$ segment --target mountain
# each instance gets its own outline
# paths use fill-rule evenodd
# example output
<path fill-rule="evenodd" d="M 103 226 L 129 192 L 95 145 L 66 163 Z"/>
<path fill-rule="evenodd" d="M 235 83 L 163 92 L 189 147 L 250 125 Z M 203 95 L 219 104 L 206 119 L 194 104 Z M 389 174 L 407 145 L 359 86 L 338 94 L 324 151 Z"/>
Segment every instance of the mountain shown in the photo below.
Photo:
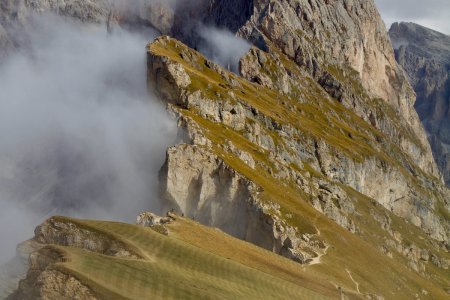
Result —
<path fill-rule="evenodd" d="M 435 31 L 413 23 L 394 23 L 390 29 L 389 34 L 395 49 L 396 58 L 401 66 L 404 68 L 412 84 L 417 95 L 417 99 L 415 107 L 425 127 L 435 158 L 447 184 L 450 185 L 450 71 L 450 36 Z"/>
<path fill-rule="evenodd" d="M 163 298 L 245 298 L 284 299 L 288 298 L 399 299 L 427 298 L 442 299 L 448 297 L 449 271 L 450 191 L 445 187 L 420 120 L 414 108 L 415 94 L 403 70 L 397 63 L 388 34 L 372 0 L 332 1 L 328 0 L 203 1 L 178 3 L 151 2 L 160 22 L 142 22 L 142 9 L 106 9 L 99 20 L 113 30 L 114 26 L 133 27 L 147 26 L 172 36 L 159 37 L 147 46 L 147 78 L 149 90 L 154 91 L 178 124 L 180 142 L 169 148 L 159 174 L 161 207 L 175 212 L 166 219 L 151 217 L 140 225 L 150 225 L 150 229 L 126 224 L 53 217 L 36 229 L 34 239 L 28 242 L 41 249 L 31 254 L 31 269 L 11 299 L 44 298 L 73 298 L 75 294 L 88 299 L 138 299 L 145 295 Z M 203 37 L 201 28 L 226 29 L 237 36 L 235 43 L 244 40 L 252 45 L 240 59 L 235 72 L 200 53 Z M 66 7 L 61 12 L 74 12 Z M 72 17 L 87 20 L 71 13 Z"/>
<path fill-rule="evenodd" d="M 35 240 L 27 242 L 39 249 L 36 254 L 31 256 L 31 265 L 33 270 L 20 285 L 20 289 L 7 299 L 141 299 L 145 298 L 160 299 L 219 299 L 223 298 L 270 299 L 297 298 L 320 299 L 339 298 L 339 291 L 331 283 L 321 282 L 315 275 L 307 274 L 293 262 L 250 244 L 228 236 L 220 231 L 202 226 L 188 219 L 172 215 L 164 225 L 155 225 L 150 229 L 122 223 L 79 220 L 57 217 L 51 218 L 37 228 Z M 216 246 L 221 244 L 220 251 Z"/>

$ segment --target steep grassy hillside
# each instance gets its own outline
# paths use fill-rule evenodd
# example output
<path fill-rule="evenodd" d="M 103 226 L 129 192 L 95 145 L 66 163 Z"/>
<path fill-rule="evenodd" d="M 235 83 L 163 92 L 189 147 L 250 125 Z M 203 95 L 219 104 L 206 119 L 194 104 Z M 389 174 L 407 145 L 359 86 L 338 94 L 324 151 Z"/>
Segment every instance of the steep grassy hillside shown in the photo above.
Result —
<path fill-rule="evenodd" d="M 450 256 L 444 246 L 431 238 L 412 217 L 409 223 L 406 215 L 412 212 L 401 198 L 383 201 L 381 187 L 393 183 L 391 192 L 403 185 L 424 195 L 424 199 L 436 192 L 438 201 L 442 201 L 440 193 L 424 186 L 438 180 L 416 168 L 414 160 L 396 146 L 392 139 L 329 95 L 306 74 L 292 64 L 281 54 L 275 61 L 273 70 L 288 69 L 296 84 L 287 94 L 263 84 L 265 80 L 261 78 L 254 83 L 227 72 L 177 41 L 162 37 L 149 46 L 149 80 L 179 118 L 189 137 L 188 145 L 180 145 L 170 150 L 162 177 L 165 182 L 165 195 L 168 205 L 176 208 L 206 224 L 219 227 L 236 236 L 301 262 L 311 271 L 348 290 L 354 290 L 365 296 L 380 295 L 389 299 L 410 299 L 418 295 L 427 295 L 438 299 L 446 297 L 445 289 L 449 284 L 448 260 Z M 395 118 L 395 113 L 388 117 L 390 105 L 367 97 L 368 105 L 378 106 L 388 123 Z M 431 207 L 440 218 L 447 219 L 446 208 Z M 274 56 L 267 55 L 264 59 L 266 70 L 270 70 L 270 61 Z M 351 182 L 360 172 L 365 173 L 363 182 Z M 273 235 L 273 244 L 260 236 Z M 245 214 L 240 221 L 230 216 Z M 374 199 L 360 192 L 373 193 Z M 256 225 L 241 220 L 255 220 Z M 253 230 L 257 232 L 257 236 L 247 233 Z M 184 188 L 192 197 L 185 197 Z M 429 256 L 437 257 L 435 264 Z M 255 51 L 254 56 L 265 55 Z M 257 211 L 257 217 L 248 212 Z M 239 229 L 244 226 L 244 234 Z M 227 205 L 234 208 L 226 210 Z"/>
<path fill-rule="evenodd" d="M 174 146 L 168 150 L 166 164 L 161 171 L 162 189 L 166 206 L 174 208 L 203 223 L 223 229 L 233 237 L 217 229 L 206 227 L 187 218 L 177 217 L 164 227 L 145 228 L 121 223 L 78 220 L 61 217 L 52 218 L 36 229 L 35 242 L 43 248 L 31 255 L 31 266 L 26 280 L 22 281 L 19 290 L 9 299 L 29 299 L 43 296 L 52 299 L 70 299 L 76 296 L 86 299 L 270 299 L 362 298 L 409 299 L 418 298 L 445 299 L 450 276 L 447 263 L 450 258 L 444 244 L 432 239 L 418 224 L 412 224 L 381 203 L 357 190 L 359 183 L 348 179 L 356 173 L 373 169 L 371 189 L 381 186 L 378 176 L 384 172 L 394 173 L 424 195 L 435 192 L 422 187 L 425 181 L 433 184 L 435 179 L 414 166 L 414 161 L 404 153 L 384 134 L 330 96 L 307 75 L 288 62 L 282 54 L 273 69 L 289 67 L 297 84 L 288 94 L 247 80 L 224 70 L 180 42 L 164 37 L 149 46 L 149 80 L 176 115 L 187 143 Z M 445 217 L 446 207 L 431 207 Z M 335 172 L 333 181 L 329 172 Z"/>
<path fill-rule="evenodd" d="M 316 299 L 339 298 L 340 293 L 334 285 L 312 274 L 296 263 L 250 244 L 231 237 L 218 230 L 207 228 L 187 219 L 179 217 L 172 224 L 168 225 L 169 235 L 164 235 L 151 229 L 122 223 L 79 220 L 57 217 L 51 222 L 70 224 L 71 231 L 80 228 L 91 233 L 90 242 L 100 239 L 103 235 L 120 242 L 131 252 L 137 254 L 138 258 L 127 258 L 108 255 L 87 250 L 87 241 L 83 249 L 68 246 L 54 245 L 46 245 L 39 252 L 36 265 L 46 264 L 45 271 L 55 270 L 75 278 L 88 288 L 93 297 L 101 299 Z M 22 282 L 22 294 L 18 293 L 10 299 L 24 299 L 38 296 L 35 285 L 27 287 L 26 282 Z M 52 287 L 61 288 L 61 298 L 71 298 L 64 292 L 65 286 L 59 287 L 55 282 Z M 70 236 L 70 230 L 63 233 Z M 33 276 L 33 268 L 28 277 Z"/>

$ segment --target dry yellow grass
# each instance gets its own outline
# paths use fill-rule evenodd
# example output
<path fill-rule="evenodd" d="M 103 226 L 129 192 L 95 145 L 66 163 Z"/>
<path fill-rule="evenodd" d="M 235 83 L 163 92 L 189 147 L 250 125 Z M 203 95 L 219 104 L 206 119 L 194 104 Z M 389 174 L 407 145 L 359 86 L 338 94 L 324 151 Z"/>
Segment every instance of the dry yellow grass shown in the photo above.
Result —
<path fill-rule="evenodd" d="M 108 256 L 76 248 L 52 245 L 41 250 L 42 256 L 46 253 L 56 253 L 64 259 L 50 267 L 73 275 L 90 288 L 103 299 L 323 299 L 339 297 L 337 289 L 327 282 L 303 274 L 299 264 L 277 256 L 272 253 L 231 237 L 217 230 L 207 228 L 191 221 L 180 218 L 170 225 L 171 234 L 165 236 L 150 229 L 127 224 L 112 222 L 73 220 L 66 218 L 66 220 L 91 231 L 110 235 L 143 254 L 144 259 L 129 259 Z"/>
<path fill-rule="evenodd" d="M 359 237 L 345 230 L 312 208 L 303 192 L 293 184 L 275 179 L 267 170 L 259 166 L 255 169 L 250 168 L 237 157 L 218 146 L 230 141 L 239 149 L 252 154 L 255 159 L 267 166 L 271 165 L 268 153 L 247 140 L 243 134 L 223 125 L 201 117 L 194 109 L 179 109 L 178 112 L 196 122 L 204 133 L 213 143 L 212 151 L 232 168 L 258 185 L 264 192 L 260 195 L 262 199 L 280 204 L 282 213 L 286 213 L 286 222 L 304 232 L 318 232 L 331 246 L 326 255 L 321 258 L 322 263 L 304 269 L 308 276 L 318 276 L 347 290 L 358 290 L 362 293 L 381 294 L 389 299 L 409 299 L 421 294 L 422 289 L 427 290 L 430 298 L 443 299 L 447 297 L 443 287 L 449 284 L 449 271 L 433 270 L 437 276 L 428 280 L 406 267 L 404 258 L 397 256 L 392 259 L 382 254 L 378 248 L 389 235 L 385 231 L 381 232 L 379 225 L 363 219 L 372 219 L 369 210 L 371 200 L 355 192 L 353 196 L 361 216 L 357 218 L 359 228 L 363 231 Z M 368 156 L 374 156 L 397 167 L 415 184 L 415 180 L 384 148 L 376 149 L 371 144 L 376 144 L 378 139 L 386 139 L 382 134 L 348 109 L 338 102 L 331 102 L 314 89 L 315 83 L 311 83 L 311 94 L 305 94 L 309 104 L 300 104 L 273 91 L 255 85 L 237 77 L 232 74 L 227 74 L 241 84 L 232 90 L 243 102 L 255 108 L 262 114 L 282 124 L 286 123 L 299 129 L 306 134 L 325 139 L 331 145 L 357 162 Z M 198 53 L 171 39 L 169 45 L 163 47 L 157 43 L 151 45 L 149 50 L 157 55 L 161 55 L 183 64 L 196 86 L 191 86 L 194 90 L 201 86 L 202 93 L 209 95 L 221 90 L 223 83 L 221 76 L 204 66 L 204 58 Z M 420 235 L 414 236 L 409 232 L 419 232 L 412 225 L 394 216 L 383 208 L 378 207 L 374 209 L 391 216 L 394 221 L 395 229 L 401 231 L 410 241 L 417 241 Z M 199 63 L 200 68 L 185 61 L 179 56 L 180 51 L 190 52 Z M 408 162 L 412 160 L 393 145 L 387 143 L 386 148 Z M 198 243 L 186 232 L 178 237 L 192 243 Z M 310 173 L 306 163 L 303 171 Z M 293 216 L 288 219 L 287 214 Z"/>

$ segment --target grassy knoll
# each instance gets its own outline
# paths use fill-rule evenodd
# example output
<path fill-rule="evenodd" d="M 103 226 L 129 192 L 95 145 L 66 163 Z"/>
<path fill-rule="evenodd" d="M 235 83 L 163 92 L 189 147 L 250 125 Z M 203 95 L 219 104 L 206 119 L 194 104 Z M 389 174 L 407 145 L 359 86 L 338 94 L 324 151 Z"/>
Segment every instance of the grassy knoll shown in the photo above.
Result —
<path fill-rule="evenodd" d="M 106 299 L 316 299 L 339 298 L 338 290 L 331 284 L 314 276 L 308 276 L 297 263 L 280 257 L 272 253 L 231 237 L 215 229 L 210 229 L 183 218 L 179 218 L 170 227 L 171 234 L 165 236 L 150 229 L 122 223 L 94 221 L 68 220 L 89 230 L 114 235 L 116 239 L 126 243 L 130 248 L 138 249 L 145 259 L 128 259 L 108 256 L 76 248 L 53 245 L 46 247 L 44 251 L 56 251 L 65 258 L 50 267 L 73 275 L 99 295 Z"/>

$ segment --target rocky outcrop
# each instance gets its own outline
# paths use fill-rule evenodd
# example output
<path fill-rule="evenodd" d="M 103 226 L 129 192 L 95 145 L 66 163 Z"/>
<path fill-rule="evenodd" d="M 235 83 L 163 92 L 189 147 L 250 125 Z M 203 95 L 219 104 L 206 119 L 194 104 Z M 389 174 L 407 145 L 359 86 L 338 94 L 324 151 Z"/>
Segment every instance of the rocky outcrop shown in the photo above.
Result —
<path fill-rule="evenodd" d="M 445 221 L 445 212 L 448 208 L 448 192 L 438 179 L 424 172 L 412 158 L 399 149 L 392 136 L 387 136 L 376 130 L 375 124 L 383 124 L 386 131 L 394 130 L 396 122 L 377 113 L 364 120 L 341 104 L 319 85 L 307 71 L 295 64 L 291 64 L 284 54 L 268 53 L 254 47 L 241 61 L 240 72 L 249 81 L 227 72 L 195 51 L 168 37 L 161 37 L 148 46 L 148 83 L 166 103 L 178 121 L 181 143 L 168 149 L 166 161 L 160 173 L 162 202 L 166 210 L 172 209 L 209 226 L 217 227 L 230 234 L 305 264 L 319 263 L 333 243 L 323 237 L 316 227 L 305 227 L 302 220 L 283 206 L 284 196 L 292 187 L 318 211 L 349 231 L 366 239 L 372 230 L 382 230 L 385 236 L 376 243 L 376 248 L 389 257 L 406 260 L 409 268 L 425 277 L 430 277 L 430 266 L 446 270 L 448 262 L 442 252 L 448 242 L 449 228 Z M 428 239 L 433 238 L 428 251 L 437 257 L 434 262 L 422 260 L 420 255 L 412 255 L 410 249 L 425 249 L 413 240 L 392 219 L 398 216 L 413 226 L 420 227 Z M 390 107 L 382 100 L 375 102 L 382 112 Z M 360 210 L 367 200 L 375 206 L 368 211 Z M 278 186 L 277 192 L 269 193 L 272 184 Z M 355 190 L 371 198 L 356 196 Z"/>
<path fill-rule="evenodd" d="M 416 109 L 428 134 L 428 138 L 438 165 L 444 176 L 445 181 L 450 185 L 450 64 L 450 37 L 419 25 L 411 23 L 394 23 L 389 32 L 393 44 L 395 49 L 396 57 L 399 63 L 405 70 L 409 77 L 417 95 Z"/>
<path fill-rule="evenodd" d="M 27 279 L 21 282 L 18 290 L 6 299 L 10 300 L 41 299 L 45 300 L 60 299 L 78 299 L 95 300 L 100 298 L 96 297 L 93 291 L 83 284 L 75 277 L 56 270 L 46 269 L 46 264 L 40 261 L 43 257 L 41 252 L 38 256 L 31 256 L 30 263 L 30 270 Z M 50 258 L 48 265 L 53 258 Z"/>
<path fill-rule="evenodd" d="M 137 258 L 138 256 L 131 253 L 130 249 L 125 249 L 124 244 L 111 237 L 107 237 L 103 234 L 83 227 L 66 219 L 54 217 L 49 219 L 36 228 L 34 238 L 20 245 L 18 249 L 25 249 L 26 255 L 28 259 L 26 278 L 20 281 L 18 288 L 10 295 L 6 299 L 10 300 L 31 299 L 87 299 L 91 300 L 98 299 L 92 290 L 73 275 L 55 267 L 56 263 L 67 261 L 64 253 L 55 248 L 49 247 L 47 245 L 57 245 L 74 247 L 109 255 L 120 257 Z"/>
<path fill-rule="evenodd" d="M 18 287 L 19 282 L 26 277 L 29 266 L 29 260 L 30 254 L 42 248 L 42 245 L 32 241 L 25 241 L 17 246 L 16 253 L 15 257 L 14 257 L 6 263 L 0 266 L 0 299 L 5 299 L 15 291 Z"/>
<path fill-rule="evenodd" d="M 314 234 L 307 235 L 309 239 L 303 238 L 295 229 L 284 222 L 281 217 L 280 208 L 273 204 L 264 204 L 258 196 L 259 187 L 235 171 L 222 160 L 201 145 L 180 144 L 168 150 L 166 162 L 161 171 L 163 203 L 167 209 L 175 210 L 203 224 L 218 228 L 236 237 L 303 263 L 308 263 L 323 254 L 327 246 L 323 241 L 313 241 Z"/>
<path fill-rule="evenodd" d="M 29 256 L 28 271 L 25 279 L 21 280 L 16 291 L 6 298 L 11 300 L 28 299 L 99 299 L 95 292 L 81 279 L 74 273 L 58 267 L 58 263 L 71 261 L 64 249 L 64 247 L 82 249 L 87 251 L 122 259 L 142 259 L 143 255 L 138 251 L 112 234 L 67 218 L 59 217 L 52 217 L 36 227 L 34 238 L 22 244 L 18 249 L 28 249 L 25 255 Z M 57 246 L 65 246 L 61 248 Z"/>
<path fill-rule="evenodd" d="M 174 46 L 180 52 L 186 63 L 199 68 L 207 68 L 218 72 L 226 82 L 221 85 L 229 85 L 231 89 L 226 96 L 216 100 L 217 95 L 208 95 L 207 91 L 189 90 L 195 80 L 186 65 L 169 57 L 160 57 L 149 52 L 149 81 L 163 99 L 177 107 L 194 111 L 197 115 L 217 123 L 221 123 L 237 131 L 244 130 L 245 138 L 273 154 L 269 159 L 277 163 L 272 176 L 286 180 L 293 180 L 311 195 L 314 206 L 350 230 L 356 231 L 355 225 L 344 216 L 354 211 L 345 193 L 340 190 L 336 183 L 344 184 L 376 200 L 389 210 L 423 229 L 436 239 L 443 241 L 448 241 L 448 228 L 439 216 L 433 213 L 434 205 L 448 205 L 445 201 L 448 192 L 437 182 L 414 166 L 414 161 L 406 156 L 390 140 L 378 135 L 369 126 L 357 128 L 373 138 L 369 145 L 376 149 L 373 156 L 366 157 L 367 151 L 360 151 L 362 158 L 355 158 L 360 143 L 354 140 L 356 136 L 343 136 L 352 146 L 346 149 L 329 138 L 318 133 L 313 136 L 304 133 L 305 128 L 298 127 L 291 123 L 278 122 L 235 94 L 244 84 L 228 75 L 213 63 L 208 61 L 202 64 L 196 55 L 169 39 L 162 38 L 155 42 L 168 47 Z M 222 203 L 231 204 L 230 211 L 242 211 L 243 209 L 234 208 L 231 200 L 221 199 L 218 195 L 220 190 L 212 184 L 206 184 L 211 190 L 202 191 L 202 183 L 213 180 L 217 167 L 216 156 L 202 150 L 185 153 L 176 147 L 169 150 L 163 174 L 164 191 L 172 191 L 164 196 L 173 206 L 188 215 L 198 214 L 206 218 L 203 222 L 213 226 L 214 214 L 205 211 L 202 207 L 205 198 L 215 198 Z M 311 90 L 317 87 L 306 83 L 304 77 L 309 76 L 300 69 L 291 68 L 288 75 L 281 59 L 255 49 L 241 61 L 241 72 L 248 78 L 267 78 L 256 81 L 276 91 L 281 87 L 281 92 L 301 103 L 312 103 L 311 95 L 299 94 L 299 89 Z M 212 143 L 202 132 L 202 128 L 187 118 L 180 118 L 180 125 L 186 128 L 190 137 L 189 142 L 211 148 Z M 288 163 L 299 164 L 305 160 L 334 183 L 328 184 L 326 180 L 309 179 L 289 168 Z M 257 161 L 245 151 L 229 142 L 224 147 L 225 151 L 233 153 L 253 169 L 262 163 Z M 430 195 L 419 186 L 434 186 L 440 196 L 435 199 L 436 203 L 429 207 Z M 337 118 L 342 122 L 349 121 L 333 113 L 329 116 L 324 116 L 325 120 Z M 331 104 L 335 101 L 323 91 L 317 92 Z M 179 170 L 186 170 L 186 166 L 196 166 L 196 170 L 185 174 Z M 278 136 L 278 143 L 274 143 L 274 130 Z M 382 150 L 387 152 L 381 156 L 375 153 Z M 243 238 L 242 234 L 229 231 L 228 232 Z M 178 187 L 183 186 L 181 190 L 175 190 L 171 184 Z M 335 125 L 331 125 L 328 131 L 334 131 Z M 407 170 L 415 170 L 411 175 L 407 175 Z M 276 70 L 282 74 L 273 73 L 269 70 Z M 298 84 L 301 80 L 305 82 L 304 86 Z M 218 180 L 220 188 L 225 184 Z M 328 190 L 319 186 L 331 186 Z M 302 140 L 296 142 L 296 138 L 301 136 Z M 387 162 L 385 154 L 392 159 Z M 378 118 L 374 118 L 374 122 L 381 122 Z M 327 126 L 326 121 L 320 126 Z M 402 167 L 395 167 L 398 162 Z M 226 195 L 234 195 L 226 191 Z M 218 209 L 225 209 L 219 205 Z"/>
<path fill-rule="evenodd" d="M 157 215 L 150 212 L 146 212 L 139 214 L 136 221 L 136 225 L 137 225 L 145 227 L 149 227 L 159 225 L 163 225 L 171 223 L 174 219 L 174 218 L 169 215 L 167 217 L 163 217 L 157 216 Z"/>
<path fill-rule="evenodd" d="M 374 122 L 374 126 L 397 141 L 403 151 L 409 154 L 424 171 L 439 177 L 439 172 L 431 153 L 429 144 L 414 107 L 415 98 L 414 92 L 401 68 L 397 65 L 392 47 L 383 22 L 372 0 L 333 1 L 321 0 L 305 1 L 291 1 L 283 0 L 271 1 L 258 1 L 197 1 L 194 6 L 190 2 L 178 7 L 182 7 L 175 12 L 176 19 L 183 24 L 175 23 L 171 33 L 192 47 L 196 46 L 198 39 L 195 28 L 198 22 L 226 28 L 246 39 L 262 50 L 272 53 L 283 52 L 290 60 L 309 72 L 318 83 L 332 96 L 367 120 L 373 115 L 380 122 Z M 369 107 L 367 98 L 371 99 L 378 98 L 390 104 L 391 109 L 396 116 L 392 121 L 384 121 L 385 117 L 375 106 Z M 391 122 L 395 122 L 404 129 L 394 130 Z M 187 23 L 180 21 L 189 17 L 193 22 Z M 404 127 L 410 132 L 405 136 Z"/>
<path fill-rule="evenodd" d="M 80 248 L 99 253 L 112 256 L 134 258 L 136 259 L 142 256 L 128 247 L 122 242 L 111 235 L 105 235 L 85 227 L 79 226 L 78 224 L 56 217 L 54 217 L 49 219 L 36 228 L 33 241 L 43 245 L 50 244 Z"/>
<path fill-rule="evenodd" d="M 136 221 L 136 225 L 142 226 L 144 227 L 148 227 L 157 232 L 164 235 L 168 235 L 169 231 L 167 225 L 171 223 L 175 220 L 175 216 L 172 212 L 168 212 L 166 217 L 161 217 L 157 215 L 150 212 L 145 212 L 140 214 L 139 214 Z"/>

